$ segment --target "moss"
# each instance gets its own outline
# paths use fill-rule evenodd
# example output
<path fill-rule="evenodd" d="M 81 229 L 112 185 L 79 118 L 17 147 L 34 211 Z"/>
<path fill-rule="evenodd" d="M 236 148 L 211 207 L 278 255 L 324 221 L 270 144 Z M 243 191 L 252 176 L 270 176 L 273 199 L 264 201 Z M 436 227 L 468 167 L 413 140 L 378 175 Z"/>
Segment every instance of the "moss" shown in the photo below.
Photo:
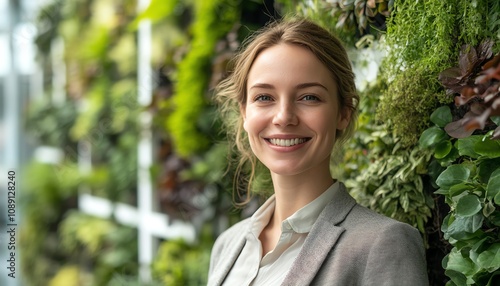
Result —
<path fill-rule="evenodd" d="M 439 0 L 429 0 L 425 1 L 397 1 L 392 15 L 387 24 L 387 30 L 386 41 L 390 52 L 384 64 L 383 75 L 389 79 L 388 86 L 380 103 L 378 111 L 378 118 L 386 123 L 396 136 L 401 138 L 401 142 L 404 146 L 409 147 L 414 144 L 421 133 L 427 127 L 429 114 L 440 104 L 449 103 L 453 98 L 445 95 L 442 86 L 437 82 L 438 74 L 445 69 L 455 65 L 460 48 L 464 44 L 477 44 L 483 39 L 489 37 L 495 37 L 496 30 L 489 29 L 498 27 L 498 4 L 487 0 L 480 1 L 454 0 L 447 1 Z"/>
<path fill-rule="evenodd" d="M 409 69 L 397 75 L 384 92 L 379 104 L 377 112 L 377 118 L 382 121 L 388 124 L 389 128 L 397 138 L 400 138 L 403 146 L 408 147 L 416 143 L 420 134 L 428 127 L 430 111 L 436 108 L 438 104 L 449 100 L 440 88 L 437 79 L 427 73 L 425 69 Z"/>

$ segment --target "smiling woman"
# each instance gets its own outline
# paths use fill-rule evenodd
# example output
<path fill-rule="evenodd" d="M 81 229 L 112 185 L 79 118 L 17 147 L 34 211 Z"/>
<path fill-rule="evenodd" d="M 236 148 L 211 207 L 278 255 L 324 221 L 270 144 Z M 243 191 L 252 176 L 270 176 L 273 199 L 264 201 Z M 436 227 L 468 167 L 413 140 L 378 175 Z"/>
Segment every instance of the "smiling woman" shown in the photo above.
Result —
<path fill-rule="evenodd" d="M 428 285 L 422 240 L 417 230 L 408 225 L 377 214 L 357 204 L 342 183 L 333 178 L 330 172 L 330 158 L 334 148 L 348 138 L 354 128 L 358 100 L 351 66 L 345 50 L 337 39 L 324 29 L 307 20 L 295 19 L 270 24 L 251 38 L 248 44 L 235 59 L 235 68 L 231 75 L 218 86 L 217 95 L 223 115 L 233 114 L 237 116 L 222 116 L 241 156 L 240 167 L 250 161 L 251 169 L 247 191 L 249 192 L 257 163 L 264 165 L 271 174 L 274 194 L 249 218 L 233 226 L 219 237 L 213 248 L 209 276 L 209 285 L 402 285 Z"/>

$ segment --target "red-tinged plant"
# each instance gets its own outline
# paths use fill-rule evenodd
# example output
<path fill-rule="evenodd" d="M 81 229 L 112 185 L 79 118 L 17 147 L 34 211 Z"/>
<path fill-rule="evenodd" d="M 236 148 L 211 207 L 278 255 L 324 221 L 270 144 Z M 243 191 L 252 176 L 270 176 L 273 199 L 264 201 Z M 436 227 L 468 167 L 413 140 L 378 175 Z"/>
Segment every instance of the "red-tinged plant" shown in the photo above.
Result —
<path fill-rule="evenodd" d="M 386 31 L 386 26 L 385 21 L 389 16 L 393 6 L 394 2 L 393 0 L 326 0 L 325 7 L 326 9 L 330 9 L 330 13 L 338 18 L 337 28 L 343 27 L 352 28 L 357 27 L 361 37 L 362 36 L 370 33 L 370 26 L 377 30 Z"/>
<path fill-rule="evenodd" d="M 459 66 L 450 68 L 440 73 L 439 78 L 440 81 L 446 89 L 447 93 L 455 95 L 454 101 L 459 110 L 465 111 L 464 115 L 459 112 L 457 120 L 446 125 L 445 130 L 449 135 L 455 138 L 464 138 L 470 136 L 477 130 L 482 130 L 487 131 L 495 129 L 492 135 L 492 139 L 500 139 L 500 128 L 498 120 L 493 121 L 495 116 L 500 116 L 500 53 L 493 57 L 492 47 L 495 43 L 491 40 L 486 40 L 476 48 L 466 45 L 463 46 L 459 58 Z"/>

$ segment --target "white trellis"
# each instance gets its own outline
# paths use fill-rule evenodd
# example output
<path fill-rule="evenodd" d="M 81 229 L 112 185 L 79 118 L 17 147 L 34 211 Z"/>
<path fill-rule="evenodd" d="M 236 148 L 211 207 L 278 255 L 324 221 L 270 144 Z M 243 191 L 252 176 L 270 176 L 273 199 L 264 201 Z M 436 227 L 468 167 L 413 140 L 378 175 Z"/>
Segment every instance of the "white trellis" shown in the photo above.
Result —
<path fill-rule="evenodd" d="M 158 239 L 165 239 L 182 238 L 189 242 L 195 241 L 196 235 L 194 225 L 182 222 L 171 220 L 166 214 L 157 212 L 157 205 L 152 197 L 154 192 L 149 171 L 153 161 L 153 148 L 151 127 L 152 115 L 147 111 L 143 111 L 139 117 L 141 129 L 139 144 L 137 149 L 138 155 L 138 186 L 137 191 L 138 203 L 137 207 L 122 203 L 115 202 L 92 195 L 82 186 L 78 198 L 78 208 L 84 213 L 103 218 L 115 218 L 118 223 L 128 226 L 137 228 L 138 232 L 139 274 L 142 282 L 147 282 L 151 280 L 150 266 L 158 246 Z M 143 20 L 139 23 L 138 38 L 138 102 L 143 106 L 150 105 L 152 98 L 152 79 L 150 63 L 151 57 L 151 21 Z M 86 141 L 80 141 L 78 151 L 78 161 L 80 171 L 87 173 L 91 171 L 91 144 Z M 63 58 L 57 53 L 53 53 L 53 63 L 54 77 L 58 79 L 53 89 L 61 91 L 65 85 L 65 76 L 56 74 L 65 71 Z M 61 151 L 43 147 L 38 149 L 38 158 L 42 161 L 53 161 Z M 149 0 L 139 0 L 138 8 L 140 12 L 149 5 Z M 59 94 L 54 94 L 53 99 L 57 102 L 62 98 Z M 57 42 L 55 46 L 61 48 L 62 42 Z"/>

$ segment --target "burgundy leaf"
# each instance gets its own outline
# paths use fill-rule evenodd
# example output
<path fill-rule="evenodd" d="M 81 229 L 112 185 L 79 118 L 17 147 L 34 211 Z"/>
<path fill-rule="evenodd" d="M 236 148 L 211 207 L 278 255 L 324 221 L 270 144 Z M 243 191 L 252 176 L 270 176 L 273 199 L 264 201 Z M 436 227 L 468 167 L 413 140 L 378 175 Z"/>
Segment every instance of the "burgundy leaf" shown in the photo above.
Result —
<path fill-rule="evenodd" d="M 487 93 L 485 97 L 484 96 L 484 101 L 485 103 L 489 103 L 492 99 L 493 101 L 497 95 L 498 94 Z"/>
<path fill-rule="evenodd" d="M 462 48 L 460 55 L 459 62 L 459 66 L 462 73 L 462 75 L 466 75 L 470 74 L 473 70 L 478 61 L 476 50 L 474 47 L 464 45 Z"/>
<path fill-rule="evenodd" d="M 465 87 L 461 89 L 460 96 L 457 96 L 454 98 L 456 107 L 457 106 L 460 106 L 465 104 L 471 100 L 472 99 L 476 97 L 476 93 L 474 89 L 471 87 Z"/>
<path fill-rule="evenodd" d="M 489 81 L 491 77 L 489 74 L 490 74 L 492 69 L 489 69 L 485 71 L 485 74 L 480 75 L 477 77 L 476 78 L 474 83 L 477 85 L 478 84 L 483 84 Z"/>
<path fill-rule="evenodd" d="M 464 118 L 457 121 L 447 124 L 444 128 L 448 135 L 455 138 L 465 138 L 470 136 L 475 131 L 473 130 L 466 130 L 463 124 L 469 118 Z"/>
<path fill-rule="evenodd" d="M 490 108 L 491 108 L 491 112 L 490 116 L 500 116 L 500 96 L 495 99 Z"/>
<path fill-rule="evenodd" d="M 483 70 L 485 70 L 494 67 L 498 67 L 500 63 L 500 53 L 483 65 Z"/>
<path fill-rule="evenodd" d="M 484 104 L 477 102 L 475 102 L 471 104 L 470 109 L 470 113 L 468 114 L 468 118 L 469 117 L 480 115 L 487 109 L 484 105 Z"/>
<path fill-rule="evenodd" d="M 438 78 L 439 80 L 446 89 L 447 94 L 449 94 L 460 93 L 463 86 L 463 77 L 459 68 L 455 67 L 446 70 L 440 73 Z"/>
<path fill-rule="evenodd" d="M 465 130 L 474 132 L 477 128 L 481 130 L 485 128 L 486 122 L 489 118 L 490 114 L 490 109 L 486 109 L 480 116 L 478 116 L 471 118 L 464 118 L 464 126 Z"/>
<path fill-rule="evenodd" d="M 492 48 L 494 44 L 494 41 L 491 39 L 486 39 L 478 46 L 477 51 L 477 55 L 479 62 L 483 62 L 484 60 L 488 59 L 493 56 Z"/>

